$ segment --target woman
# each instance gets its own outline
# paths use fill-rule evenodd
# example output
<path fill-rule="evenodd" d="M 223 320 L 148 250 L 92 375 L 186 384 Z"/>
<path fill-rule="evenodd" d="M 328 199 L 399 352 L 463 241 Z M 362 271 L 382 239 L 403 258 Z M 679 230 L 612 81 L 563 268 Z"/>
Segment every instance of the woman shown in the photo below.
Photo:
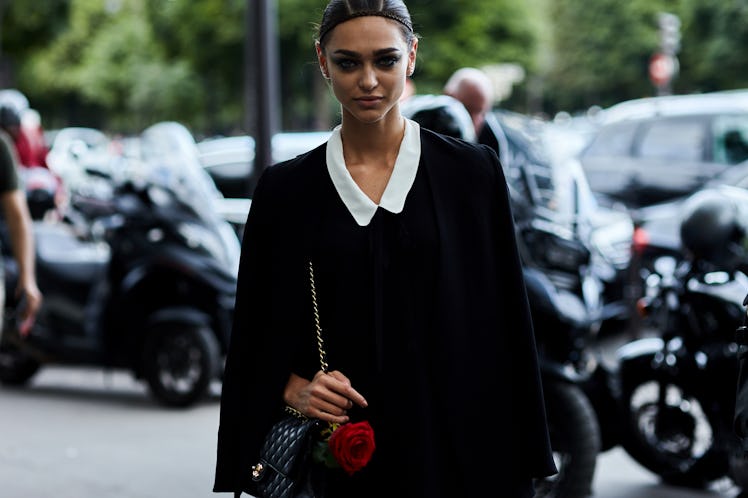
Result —
<path fill-rule="evenodd" d="M 286 404 L 308 416 L 335 423 L 368 420 L 375 431 L 376 447 L 369 465 L 353 475 L 334 470 L 328 471 L 328 496 L 351 498 L 394 496 L 439 498 L 493 495 L 520 498 L 533 496 L 532 479 L 556 472 L 550 451 L 534 341 L 505 182 L 495 151 L 427 131 L 401 115 L 398 103 L 408 76 L 414 72 L 418 42 L 407 8 L 401 0 L 331 0 L 324 11 L 316 45 L 319 66 L 341 106 L 342 122 L 325 145 L 266 170 L 257 186 L 244 237 L 233 332 L 225 369 L 214 492 L 255 492 L 248 471 L 257 460 L 264 435 Z M 319 312 L 331 373 L 321 373 L 318 361 L 308 269 L 310 260 L 314 266 Z"/>

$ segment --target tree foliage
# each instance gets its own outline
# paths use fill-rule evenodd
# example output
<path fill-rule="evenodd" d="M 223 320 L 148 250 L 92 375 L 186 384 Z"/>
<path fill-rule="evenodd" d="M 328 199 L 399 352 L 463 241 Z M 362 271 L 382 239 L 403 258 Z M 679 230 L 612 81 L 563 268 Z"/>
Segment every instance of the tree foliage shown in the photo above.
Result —
<path fill-rule="evenodd" d="M 651 95 L 651 85 L 647 79 L 648 61 L 658 44 L 656 14 L 660 9 L 653 0 L 630 0 L 626 2 L 615 0 L 597 0 L 593 2 L 580 2 L 576 0 L 558 0 L 550 3 L 553 22 L 553 58 L 545 76 L 547 100 L 551 100 L 557 109 L 577 109 L 597 105 L 606 106 L 623 99 Z"/>
<path fill-rule="evenodd" d="M 676 83 L 676 88 L 682 92 L 709 91 L 748 87 L 748 74 L 745 70 L 748 66 L 748 53 L 745 49 L 748 45 L 748 0 L 685 0 L 681 10 L 683 19 L 683 41 L 680 57 L 681 73 Z"/>
<path fill-rule="evenodd" d="M 3 62 L 10 63 L 13 85 L 23 91 L 51 126 L 90 125 L 120 131 L 135 131 L 156 121 L 177 119 L 200 133 L 225 133 L 241 129 L 253 110 L 246 106 L 245 60 L 247 7 L 255 0 L 47 0 L 35 3 L 32 10 L 24 0 L 0 0 Z M 649 59 L 658 46 L 657 12 L 666 11 L 677 14 L 683 22 L 679 72 L 672 88 L 677 92 L 707 91 L 748 86 L 748 52 L 748 4 L 747 0 L 441 0 L 407 0 L 420 38 L 419 57 L 414 80 L 420 93 L 438 93 L 451 72 L 460 67 L 508 63 L 518 63 L 528 75 L 515 89 L 515 97 L 501 105 L 525 112 L 575 111 L 655 93 L 647 74 Z M 282 129 L 313 129 L 331 125 L 337 107 L 319 71 L 314 50 L 315 23 L 319 21 L 326 0 L 274 0 L 277 17 Z"/>
<path fill-rule="evenodd" d="M 454 0 L 449 2 L 434 0 L 412 0 L 408 3 L 420 37 L 419 60 L 415 80 L 420 86 L 420 79 L 424 80 L 422 87 L 430 92 L 438 92 L 452 72 L 463 66 L 481 66 L 500 63 L 517 63 L 531 71 L 536 67 L 537 34 L 531 30 L 532 13 L 528 8 L 529 3 L 512 0 Z"/>

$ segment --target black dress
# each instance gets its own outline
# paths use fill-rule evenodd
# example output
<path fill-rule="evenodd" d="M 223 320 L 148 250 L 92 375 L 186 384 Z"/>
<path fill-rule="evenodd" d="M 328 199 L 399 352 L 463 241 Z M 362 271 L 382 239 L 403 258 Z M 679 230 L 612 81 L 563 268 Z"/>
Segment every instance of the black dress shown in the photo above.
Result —
<path fill-rule="evenodd" d="M 438 251 L 437 234 L 429 187 L 421 172 L 417 176 L 402 212 L 394 215 L 380 206 L 368 226 L 358 226 L 335 191 L 320 193 L 320 199 L 326 199 L 312 250 L 316 277 L 321 321 L 324 329 L 330 368 L 340 370 L 350 378 L 353 386 L 367 398 L 369 408 L 350 414 L 355 419 L 368 419 L 374 428 L 377 447 L 372 461 L 366 469 L 352 478 L 354 490 L 332 496 L 384 496 L 400 478 L 387 482 L 381 477 L 388 474 L 387 469 L 408 469 L 414 473 L 424 462 L 411 460 L 412 454 L 403 450 L 403 443 L 416 444 L 410 424 L 432 424 L 432 410 L 427 408 L 425 393 L 430 390 L 432 366 L 424 349 L 428 347 L 434 301 L 434 279 Z M 421 440 L 416 445 L 426 447 L 439 441 Z M 344 482 L 350 480 L 341 472 L 334 472 Z M 317 364 L 312 363 L 307 375 L 315 373 Z"/>
<path fill-rule="evenodd" d="M 468 498 L 487 495 L 517 498 L 532 496 L 531 479 L 555 473 L 549 445 L 533 336 L 516 249 L 505 183 L 495 152 L 421 130 L 422 153 L 420 165 L 402 212 L 397 215 L 379 207 L 368 225 L 359 227 L 340 198 L 325 169 L 324 145 L 304 156 L 267 170 L 256 190 L 244 240 L 235 322 L 223 386 L 215 491 L 252 490 L 247 469 L 256 459 L 262 437 L 282 408 L 281 394 L 290 370 L 310 379 L 319 368 L 306 267 L 309 260 L 314 262 L 319 312 L 330 368 L 342 371 L 368 400 L 368 408 L 350 410 L 352 420 L 369 420 L 375 432 L 376 450 L 369 465 L 351 478 L 338 470 L 330 471 L 330 498 L 360 498 L 389 496 Z"/>

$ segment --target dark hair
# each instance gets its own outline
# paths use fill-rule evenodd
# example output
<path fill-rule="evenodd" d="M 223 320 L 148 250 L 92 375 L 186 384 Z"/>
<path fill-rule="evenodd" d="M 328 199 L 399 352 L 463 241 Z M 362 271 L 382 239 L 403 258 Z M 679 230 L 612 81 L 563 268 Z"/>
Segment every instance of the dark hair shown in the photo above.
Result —
<path fill-rule="evenodd" d="M 0 107 L 0 127 L 7 128 L 14 126 L 20 126 L 21 122 L 19 113 L 16 108 L 10 105 L 2 104 Z"/>
<path fill-rule="evenodd" d="M 408 8 L 402 0 L 331 0 L 325 9 L 318 30 L 317 40 L 323 46 L 325 37 L 338 25 L 353 18 L 367 16 L 378 16 L 387 18 L 398 22 L 409 46 L 416 38 Z"/>

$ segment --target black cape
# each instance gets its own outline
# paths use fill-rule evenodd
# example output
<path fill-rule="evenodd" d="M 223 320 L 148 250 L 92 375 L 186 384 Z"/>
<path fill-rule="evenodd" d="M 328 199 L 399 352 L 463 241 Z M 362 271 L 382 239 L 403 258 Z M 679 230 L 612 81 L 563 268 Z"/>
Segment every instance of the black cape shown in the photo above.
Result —
<path fill-rule="evenodd" d="M 422 149 L 418 175 L 402 213 L 418 212 L 428 228 L 416 227 L 436 250 L 426 250 L 424 258 L 403 240 L 397 216 L 379 209 L 368 232 L 380 230 L 385 235 L 368 239 L 391 241 L 384 251 L 415 255 L 405 263 L 422 268 L 415 280 L 421 287 L 397 291 L 408 279 L 387 286 L 375 281 L 348 279 L 351 306 L 373 300 L 375 312 L 359 328 L 373 332 L 371 342 L 351 342 L 358 332 L 347 331 L 331 301 L 342 291 L 324 283 L 349 270 L 330 260 L 325 249 L 338 224 L 336 203 L 341 205 L 326 168 L 325 146 L 265 170 L 257 186 L 244 234 L 233 329 L 223 382 L 214 492 L 253 491 L 248 470 L 257 460 L 264 435 L 283 410 L 282 392 L 291 371 L 310 378 L 318 367 L 307 266 L 311 259 L 317 268 L 321 319 L 333 369 L 340 368 L 369 401 L 371 412 L 350 416 L 373 419 L 377 441 L 374 460 L 349 487 L 356 496 L 381 496 L 398 484 L 398 495 L 429 498 L 482 496 L 488 490 L 525 493 L 532 478 L 554 474 L 533 332 L 516 243 L 506 183 L 495 151 L 482 147 L 420 129 Z M 376 297 L 365 293 L 368 286 L 384 288 L 384 292 L 416 303 L 407 317 L 382 324 Z M 345 363 L 358 347 L 377 352 Z M 396 265 L 398 256 L 386 256 L 382 266 Z M 369 368 L 374 373 L 358 382 L 356 374 Z M 350 229 L 341 244 L 357 237 L 357 229 Z M 408 337 L 387 337 L 386 333 L 398 329 Z"/>

